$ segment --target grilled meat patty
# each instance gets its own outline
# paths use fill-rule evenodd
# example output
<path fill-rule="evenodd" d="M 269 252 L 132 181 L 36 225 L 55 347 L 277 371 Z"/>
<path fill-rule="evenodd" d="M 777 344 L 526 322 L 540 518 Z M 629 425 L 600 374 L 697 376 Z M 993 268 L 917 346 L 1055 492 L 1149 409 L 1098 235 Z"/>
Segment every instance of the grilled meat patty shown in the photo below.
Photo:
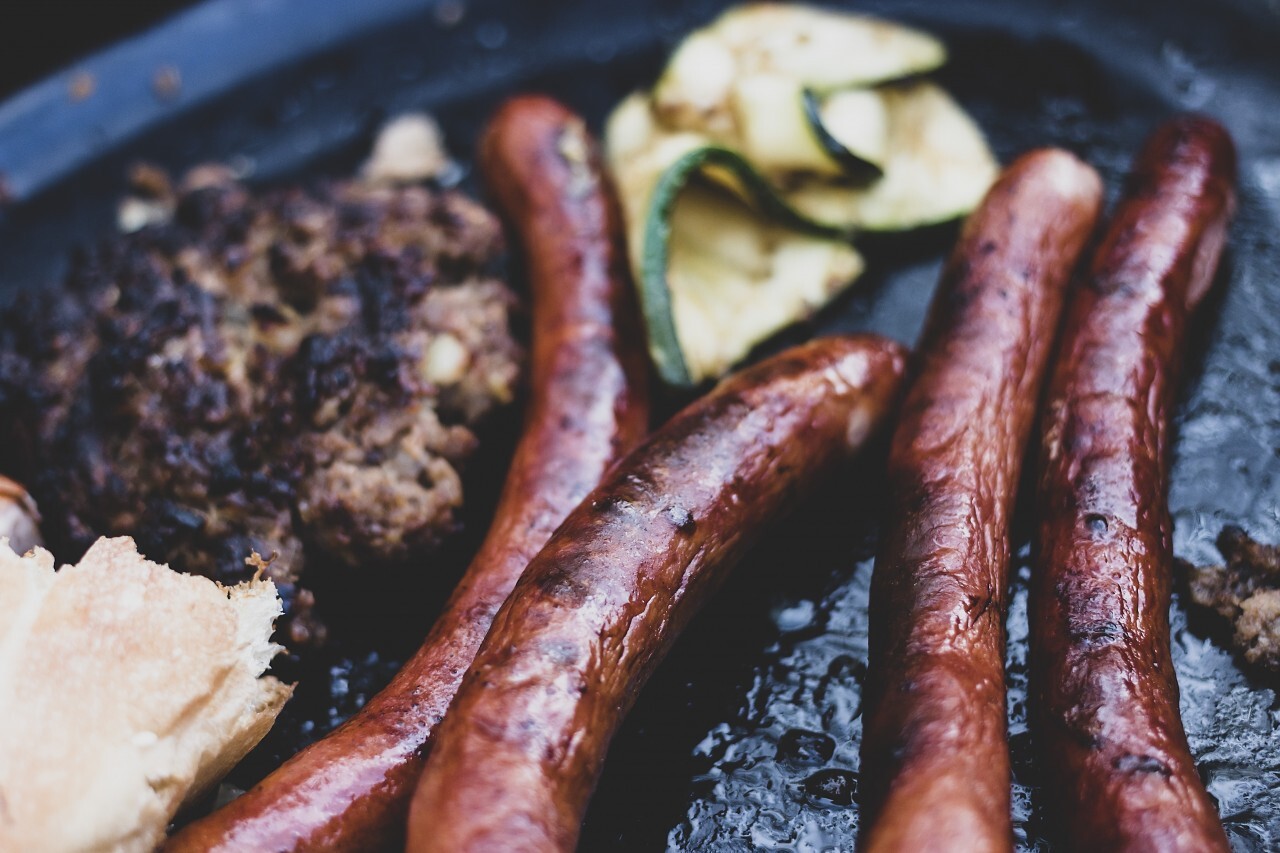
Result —
<path fill-rule="evenodd" d="M 98 535 L 133 535 L 147 557 L 230 584 L 253 573 L 249 554 L 275 555 L 267 568 L 287 601 L 288 639 L 294 646 L 322 641 L 323 627 L 311 617 L 305 566 L 322 558 L 348 568 L 421 562 L 454 528 L 464 494 L 460 470 L 478 446 L 474 426 L 513 397 L 522 356 L 510 329 L 515 297 L 494 273 L 503 246 L 500 225 L 486 210 L 456 192 L 340 181 L 253 194 L 223 170 L 206 167 L 189 174 L 181 190 L 171 193 L 163 177 L 144 172 L 149 224 L 77 259 L 63 286 L 21 298 L 0 320 L 0 468 L 28 482 L 44 516 L 46 534 L 60 559 L 75 560 Z"/>

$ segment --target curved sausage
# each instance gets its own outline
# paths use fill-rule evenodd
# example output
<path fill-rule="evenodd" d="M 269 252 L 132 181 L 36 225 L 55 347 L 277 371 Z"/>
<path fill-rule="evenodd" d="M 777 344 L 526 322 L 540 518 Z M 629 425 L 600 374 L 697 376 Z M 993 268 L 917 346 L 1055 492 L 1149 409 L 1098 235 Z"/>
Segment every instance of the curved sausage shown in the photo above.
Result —
<path fill-rule="evenodd" d="M 1172 525 L 1167 506 L 1169 420 L 1189 317 L 1212 284 L 1234 202 L 1235 151 L 1226 131 L 1208 119 L 1185 117 L 1159 127 L 1138 157 L 1129 185 L 1082 284 L 1072 299 L 1044 411 L 1031 613 L 1034 721 L 1070 850 L 1226 851 L 1227 839 L 1194 765 L 1178 713 L 1178 690 L 1171 659 L 1169 621 Z"/>
<path fill-rule="evenodd" d="M 482 143 L 479 163 L 492 193 L 517 231 L 525 252 L 532 298 L 532 369 L 530 398 L 525 425 L 487 538 L 419 651 L 384 689 L 344 726 L 295 756 L 248 793 L 172 838 L 168 850 L 366 850 L 393 844 L 403 836 L 406 811 L 432 737 L 497 612 L 526 565 L 572 508 L 597 484 L 608 466 L 642 440 L 648 429 L 647 358 L 632 287 L 627 276 L 621 225 L 596 146 L 581 120 L 550 99 L 527 97 L 508 102 L 495 116 Z"/>
<path fill-rule="evenodd" d="M 1045 366 L 1072 270 L 1095 224 L 1101 201 L 1101 180 L 1091 168 L 1064 151 L 1042 150 L 1027 154 L 1008 167 L 967 222 L 942 277 L 921 346 L 918 378 L 908 393 L 890 450 L 887 512 L 871 586 L 870 656 L 863 741 L 863 841 L 866 850 L 1001 851 L 1012 847 L 1003 655 L 1010 517 Z"/>
<path fill-rule="evenodd" d="M 863 444 L 894 408 L 905 360 L 903 348 L 879 337 L 829 338 L 793 349 L 728 379 L 706 397 L 692 404 L 619 464 L 572 514 L 530 565 L 498 616 L 441 729 L 411 806 L 409 851 L 571 851 L 611 738 L 643 683 L 704 599 L 719 585 L 762 527 L 838 461 Z"/>

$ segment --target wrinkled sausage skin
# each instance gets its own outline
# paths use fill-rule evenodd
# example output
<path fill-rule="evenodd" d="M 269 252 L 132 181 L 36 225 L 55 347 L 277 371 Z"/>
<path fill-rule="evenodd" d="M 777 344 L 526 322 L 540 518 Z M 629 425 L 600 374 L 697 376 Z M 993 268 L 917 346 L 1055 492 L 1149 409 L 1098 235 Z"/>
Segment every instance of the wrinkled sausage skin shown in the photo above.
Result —
<path fill-rule="evenodd" d="M 622 462 L 572 514 L 533 561 L 498 616 L 440 731 L 411 808 L 409 830 L 410 851 L 572 851 L 611 738 L 642 685 L 704 599 L 715 589 L 765 524 L 789 506 L 835 463 L 851 455 L 888 417 L 898 396 L 905 359 L 903 348 L 878 337 L 827 338 L 790 350 L 733 377 L 682 412 Z"/>
<path fill-rule="evenodd" d="M 295 756 L 247 794 L 175 836 L 166 849 L 177 851 L 214 850 L 367 850 L 393 846 L 403 835 L 408 804 L 432 737 L 494 617 L 526 565 L 572 508 L 595 486 L 608 467 L 643 438 L 648 428 L 647 357 L 626 264 L 620 218 L 595 145 L 581 120 L 553 100 L 527 96 L 509 101 L 495 116 L 482 143 L 479 168 L 524 249 L 532 300 L 532 365 L 527 419 L 487 538 L 424 643 L 386 689 L 340 729 Z"/>
<path fill-rule="evenodd" d="M 1072 270 L 1097 220 L 1102 185 L 1095 171 L 1064 151 L 1042 150 L 1026 154 L 1006 169 L 965 226 L 935 294 L 919 355 L 918 376 L 907 395 L 890 450 L 887 512 L 871 586 L 870 660 L 863 744 L 863 846 L 870 851 L 1008 850 L 1012 845 L 1003 656 L 1010 517 L 1042 377 Z"/>
<path fill-rule="evenodd" d="M 1169 620 L 1172 524 L 1167 506 L 1169 421 L 1189 318 L 1213 282 L 1234 198 L 1235 151 L 1224 129 L 1206 119 L 1183 116 L 1160 127 L 1139 154 L 1126 191 L 1079 290 L 1073 295 L 1043 414 L 1031 618 L 1035 734 L 1067 847 L 1074 850 L 1226 851 L 1228 844 L 1214 808 L 1197 774 L 1179 717 L 1177 684 L 1171 660 Z"/>

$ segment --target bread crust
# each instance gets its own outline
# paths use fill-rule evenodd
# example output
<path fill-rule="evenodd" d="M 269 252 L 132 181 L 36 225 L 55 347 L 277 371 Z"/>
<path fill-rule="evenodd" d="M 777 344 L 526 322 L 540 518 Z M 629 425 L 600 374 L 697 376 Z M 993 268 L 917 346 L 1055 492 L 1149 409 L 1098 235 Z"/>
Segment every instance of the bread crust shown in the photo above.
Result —
<path fill-rule="evenodd" d="M 201 577 L 184 575 L 142 558 L 131 538 L 116 538 L 97 541 L 78 564 L 55 571 L 52 554 L 39 548 L 22 557 L 0 542 L 0 730 L 0 849 L 56 851 L 151 851 L 162 841 L 166 825 L 181 806 L 205 793 L 266 734 L 293 689 L 270 677 L 259 677 L 280 648 L 269 639 L 282 604 L 271 581 L 258 578 L 228 589 Z"/>

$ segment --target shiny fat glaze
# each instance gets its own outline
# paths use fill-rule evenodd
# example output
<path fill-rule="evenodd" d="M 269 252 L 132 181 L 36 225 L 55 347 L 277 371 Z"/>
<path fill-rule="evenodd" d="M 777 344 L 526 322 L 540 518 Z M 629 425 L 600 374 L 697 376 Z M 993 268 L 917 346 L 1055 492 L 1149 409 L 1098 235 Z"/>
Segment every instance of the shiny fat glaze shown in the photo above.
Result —
<path fill-rule="evenodd" d="M 871 587 L 870 653 L 863 738 L 864 844 L 868 851 L 996 851 L 1012 849 L 1003 654 L 1012 509 L 1042 378 L 1071 272 L 1095 224 L 1101 202 L 1101 182 L 1094 170 L 1065 151 L 1046 149 L 1024 155 L 1007 168 L 965 226 L 935 295 L 920 351 L 919 374 L 906 399 L 890 452 L 888 506 Z"/>
<path fill-rule="evenodd" d="M 789 507 L 834 465 L 852 455 L 893 412 L 905 366 L 904 349 L 880 337 L 826 338 L 788 351 L 730 378 L 676 416 L 649 441 L 627 457 L 571 515 L 534 560 L 498 616 L 441 729 L 417 792 L 409 819 L 409 851 L 572 851 L 609 743 L 644 682 L 690 618 L 770 520 Z"/>
<path fill-rule="evenodd" d="M 1033 712 L 1036 740 L 1069 850 L 1226 851 L 1227 839 L 1193 762 L 1178 711 L 1178 691 L 1170 649 L 1169 611 L 1172 565 L 1172 524 L 1167 505 L 1169 424 L 1190 316 L 1213 283 L 1234 201 L 1235 155 L 1229 135 L 1211 120 L 1186 116 L 1161 125 L 1138 156 L 1130 182 L 1082 284 L 1073 295 L 1044 411 L 1030 622 Z"/>

